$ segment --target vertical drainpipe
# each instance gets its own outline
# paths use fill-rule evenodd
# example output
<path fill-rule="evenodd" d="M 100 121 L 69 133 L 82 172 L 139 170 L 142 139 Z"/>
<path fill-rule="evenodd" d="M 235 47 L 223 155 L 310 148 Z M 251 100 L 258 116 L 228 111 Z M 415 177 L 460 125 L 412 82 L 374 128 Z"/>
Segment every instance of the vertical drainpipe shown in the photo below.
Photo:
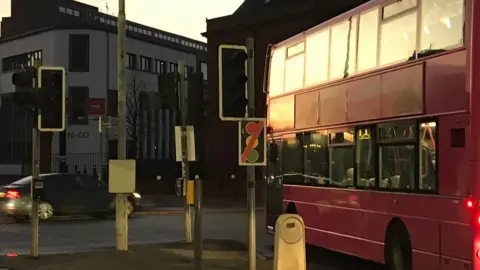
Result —
<path fill-rule="evenodd" d="M 105 116 L 109 115 L 108 114 L 108 91 L 110 88 L 110 42 L 109 37 L 110 39 L 110 34 L 107 30 L 106 33 L 106 84 L 105 105 Z M 109 130 L 108 128 L 104 130 L 104 140 L 106 137 L 106 143 L 104 143 L 104 147 L 106 147 L 106 151 L 102 151 L 109 157 L 109 144 L 110 146 L 109 139 Z M 101 171 L 103 174 L 103 168 L 99 168 Z M 108 164 L 104 162 L 103 164 Z M 106 180 L 105 178 L 104 181 Z"/>

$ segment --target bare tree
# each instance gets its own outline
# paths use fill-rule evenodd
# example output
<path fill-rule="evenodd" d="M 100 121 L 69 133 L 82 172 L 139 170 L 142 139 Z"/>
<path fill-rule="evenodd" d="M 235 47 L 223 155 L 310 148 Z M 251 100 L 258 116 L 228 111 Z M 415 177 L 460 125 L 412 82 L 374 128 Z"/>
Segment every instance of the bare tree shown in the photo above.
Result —
<path fill-rule="evenodd" d="M 137 71 L 132 70 L 130 79 L 127 85 L 126 114 L 126 126 L 128 136 L 132 142 L 130 150 L 134 155 L 135 159 L 138 155 L 139 143 L 144 137 L 146 130 L 147 125 L 146 121 L 141 121 L 142 113 L 144 109 L 141 104 L 141 100 L 146 92 L 146 85 Z"/>

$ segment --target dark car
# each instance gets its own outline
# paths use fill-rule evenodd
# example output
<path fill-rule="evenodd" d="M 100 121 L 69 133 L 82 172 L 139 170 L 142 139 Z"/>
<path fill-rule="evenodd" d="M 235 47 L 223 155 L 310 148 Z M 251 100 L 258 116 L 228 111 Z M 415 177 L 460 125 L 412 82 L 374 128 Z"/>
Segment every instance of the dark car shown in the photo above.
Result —
<path fill-rule="evenodd" d="M 89 214 L 88 215 L 103 217 L 107 216 L 115 211 L 115 194 L 109 194 L 108 185 L 93 176 L 74 174 L 55 174 L 40 174 L 40 180 L 43 184 L 43 188 L 39 192 L 40 200 L 38 214 L 40 220 L 45 220 L 49 219 L 54 215 Z M 30 190 L 32 177 L 28 176 L 0 188 L 0 211 L 18 220 L 29 218 L 31 214 L 31 207 Z M 141 197 L 138 193 L 133 193 L 128 196 L 127 205 L 127 214 L 130 216 L 141 207 L 140 201 Z"/>

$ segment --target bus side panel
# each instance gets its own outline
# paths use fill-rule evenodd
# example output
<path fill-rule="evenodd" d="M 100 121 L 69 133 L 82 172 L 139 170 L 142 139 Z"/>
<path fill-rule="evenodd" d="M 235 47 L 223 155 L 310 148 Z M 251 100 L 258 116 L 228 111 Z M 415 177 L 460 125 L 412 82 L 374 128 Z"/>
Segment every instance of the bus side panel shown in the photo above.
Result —
<path fill-rule="evenodd" d="M 377 261 L 383 261 L 383 243 L 389 222 L 394 218 L 400 218 L 406 226 L 410 235 L 416 266 L 427 265 L 438 265 L 441 250 L 445 250 L 450 257 L 458 259 L 471 260 L 469 257 L 472 240 L 468 235 L 469 210 L 465 208 L 462 199 L 443 198 L 438 196 L 416 195 L 344 189 L 294 186 L 286 185 L 284 189 L 284 203 L 293 202 L 304 220 L 307 228 L 307 242 L 346 253 Z M 448 233 L 444 236 L 441 232 L 440 223 L 449 224 L 455 224 L 445 228 Z M 449 244 L 448 248 L 442 247 Z M 440 244 L 441 238 L 444 243 Z"/>

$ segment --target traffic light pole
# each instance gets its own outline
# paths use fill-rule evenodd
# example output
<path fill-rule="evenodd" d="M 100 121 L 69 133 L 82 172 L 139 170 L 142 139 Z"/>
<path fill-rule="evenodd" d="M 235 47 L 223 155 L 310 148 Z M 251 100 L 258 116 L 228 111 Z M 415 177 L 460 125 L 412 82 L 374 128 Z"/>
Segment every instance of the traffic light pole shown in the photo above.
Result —
<path fill-rule="evenodd" d="M 249 242 L 249 270 L 256 270 L 256 228 L 255 195 L 255 166 L 247 166 L 246 171 L 247 175 L 247 192 L 248 208 L 249 230 L 248 234 Z M 247 38 L 246 42 L 247 52 L 248 57 L 247 60 L 247 75 L 248 79 L 247 84 L 248 110 L 248 117 L 255 117 L 255 92 L 254 69 L 254 38 Z"/>
<path fill-rule="evenodd" d="M 37 182 L 39 181 L 40 159 L 40 133 L 38 129 L 38 116 L 39 114 L 38 109 L 34 109 L 33 118 L 34 116 L 34 126 L 32 129 L 32 169 L 31 194 L 31 228 L 32 232 L 31 253 L 32 257 L 37 258 L 39 257 L 39 219 L 38 215 L 39 199 L 36 189 Z M 36 59 L 34 65 L 37 70 L 40 66 L 40 62 Z M 38 80 L 34 80 L 33 88 L 39 88 Z"/>
<path fill-rule="evenodd" d="M 187 99 L 186 95 L 187 91 L 187 88 L 185 84 L 185 62 L 182 60 L 178 61 L 179 85 L 179 104 L 182 122 L 181 135 L 182 159 L 183 190 L 186 190 L 187 185 L 189 178 L 188 146 L 187 123 L 187 118 L 188 114 L 187 109 Z M 187 196 L 184 196 L 184 211 L 185 233 L 185 243 L 192 243 L 192 235 L 191 208 L 187 200 Z"/>
<path fill-rule="evenodd" d="M 118 24 L 117 45 L 117 54 L 118 52 L 117 63 L 118 89 L 118 160 L 127 160 L 126 149 L 126 82 L 125 50 L 126 31 L 125 27 L 126 23 L 125 4 L 125 0 L 119 0 Z M 128 220 L 126 208 L 127 200 L 127 194 L 117 193 L 115 201 L 116 213 L 116 249 L 119 251 L 128 251 Z"/>

